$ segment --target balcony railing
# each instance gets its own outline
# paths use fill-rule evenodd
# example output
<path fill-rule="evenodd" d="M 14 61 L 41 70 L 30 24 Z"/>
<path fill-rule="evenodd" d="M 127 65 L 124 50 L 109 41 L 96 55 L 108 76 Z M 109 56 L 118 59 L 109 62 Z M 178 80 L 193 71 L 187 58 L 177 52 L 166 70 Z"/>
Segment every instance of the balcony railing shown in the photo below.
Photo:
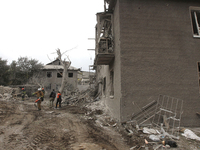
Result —
<path fill-rule="evenodd" d="M 108 13 L 100 13 L 98 14 L 97 15 L 96 35 L 96 47 L 95 52 L 96 56 L 95 61 L 95 65 L 109 65 L 114 58 L 114 50 L 113 46 L 114 44 L 113 40 L 112 19 L 112 14 Z"/>

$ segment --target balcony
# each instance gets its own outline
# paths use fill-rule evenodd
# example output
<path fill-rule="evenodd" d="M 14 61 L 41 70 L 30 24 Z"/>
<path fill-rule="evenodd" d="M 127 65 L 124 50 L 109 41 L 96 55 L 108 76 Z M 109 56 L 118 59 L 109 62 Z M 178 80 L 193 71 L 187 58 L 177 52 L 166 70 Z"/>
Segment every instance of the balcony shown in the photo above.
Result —
<path fill-rule="evenodd" d="M 112 44 L 112 40 L 110 38 L 106 38 L 102 37 L 99 40 L 98 45 L 98 49 L 96 55 L 96 65 L 109 65 L 112 60 L 113 60 L 115 56 L 114 55 Z"/>
<path fill-rule="evenodd" d="M 113 46 L 114 44 L 113 40 L 112 19 L 112 14 L 108 13 L 98 13 L 97 16 L 97 22 L 98 20 L 96 27 L 96 43 L 95 54 L 96 56 L 95 61 L 95 65 L 108 65 L 113 61 L 115 56 L 114 55 L 114 50 Z"/>

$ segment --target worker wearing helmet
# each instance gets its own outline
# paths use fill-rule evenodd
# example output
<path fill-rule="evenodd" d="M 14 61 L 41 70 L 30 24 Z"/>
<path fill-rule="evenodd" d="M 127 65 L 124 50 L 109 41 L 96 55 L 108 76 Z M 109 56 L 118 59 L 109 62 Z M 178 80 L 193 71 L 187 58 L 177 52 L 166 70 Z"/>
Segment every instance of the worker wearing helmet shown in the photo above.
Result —
<path fill-rule="evenodd" d="M 21 94 L 22 98 L 22 101 L 24 101 L 26 93 L 25 89 L 24 88 L 20 89 L 22 90 Z"/>
<path fill-rule="evenodd" d="M 55 108 L 57 109 L 58 102 L 59 104 L 59 108 L 61 108 L 61 100 L 62 102 L 61 95 L 61 94 L 58 90 L 57 98 L 56 107 Z"/>
<path fill-rule="evenodd" d="M 38 110 L 41 110 L 41 97 L 45 96 L 44 95 L 41 88 L 39 88 L 37 92 L 33 93 L 34 96 L 36 93 L 37 99 L 36 101 L 37 103 Z"/>

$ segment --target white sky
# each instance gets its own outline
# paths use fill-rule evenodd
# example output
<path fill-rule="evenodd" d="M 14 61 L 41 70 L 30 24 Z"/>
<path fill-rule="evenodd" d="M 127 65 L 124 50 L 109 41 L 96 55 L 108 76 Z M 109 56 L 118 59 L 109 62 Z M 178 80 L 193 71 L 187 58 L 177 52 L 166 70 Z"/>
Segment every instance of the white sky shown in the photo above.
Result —
<path fill-rule="evenodd" d="M 83 72 L 89 70 L 89 65 L 93 64 L 95 51 L 88 51 L 87 49 L 95 49 L 95 44 L 94 40 L 88 40 L 88 38 L 95 38 L 96 12 L 103 12 L 104 10 L 103 0 L 0 0 L 0 56 L 3 60 L 7 60 L 9 65 L 13 60 L 18 60 L 19 57 L 26 57 L 38 60 L 45 65 L 46 64 L 52 61 L 56 58 L 56 49 L 60 48 L 61 52 L 75 48 L 67 53 L 63 58 L 67 58 L 66 55 L 69 55 L 69 57 L 72 62 L 72 66 L 79 68 L 82 68 Z"/>

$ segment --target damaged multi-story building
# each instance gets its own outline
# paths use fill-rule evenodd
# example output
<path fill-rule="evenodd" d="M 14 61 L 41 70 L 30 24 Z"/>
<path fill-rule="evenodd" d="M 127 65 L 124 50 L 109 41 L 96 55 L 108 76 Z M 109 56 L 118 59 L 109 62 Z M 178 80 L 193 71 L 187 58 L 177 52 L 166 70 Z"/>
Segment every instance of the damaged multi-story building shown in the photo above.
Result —
<path fill-rule="evenodd" d="M 159 95 L 167 95 L 183 100 L 183 104 L 181 120 L 181 125 L 188 126 L 199 126 L 200 122 L 200 118 L 196 114 L 200 109 L 200 1 L 192 0 L 186 0 L 182 1 L 178 0 L 105 0 L 104 11 L 96 14 L 97 18 L 96 31 L 96 42 L 94 66 L 96 73 L 96 79 L 99 94 L 104 101 L 112 116 L 122 122 L 130 120 L 135 113 L 139 112 L 142 107 L 148 104 L 153 100 L 157 100 Z"/>

